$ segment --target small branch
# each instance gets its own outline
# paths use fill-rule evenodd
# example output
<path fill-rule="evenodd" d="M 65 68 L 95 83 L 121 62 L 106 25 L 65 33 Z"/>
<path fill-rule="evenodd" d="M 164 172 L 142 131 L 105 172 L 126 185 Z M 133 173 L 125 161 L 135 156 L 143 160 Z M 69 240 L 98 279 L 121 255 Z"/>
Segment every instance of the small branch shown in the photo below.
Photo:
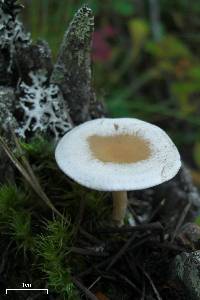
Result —
<path fill-rule="evenodd" d="M 162 299 L 156 287 L 148 273 L 144 270 L 142 269 L 143 272 L 146 277 L 149 281 L 156 296 L 158 300 L 162 300 Z"/>
<path fill-rule="evenodd" d="M 90 256 L 103 257 L 107 257 L 108 255 L 109 254 L 103 251 L 98 251 L 94 249 L 86 249 L 78 247 L 74 247 L 70 248 L 70 250 L 71 252 L 83 255 Z"/>
<path fill-rule="evenodd" d="M 28 162 L 24 156 L 23 159 L 22 159 L 25 164 L 25 168 L 14 155 L 2 137 L 0 137 L 0 144 L 4 150 L 7 155 L 10 159 L 14 165 L 22 175 L 32 188 L 39 197 L 44 201 L 46 205 L 54 211 L 54 213 L 62 218 L 63 218 L 63 215 L 56 209 L 51 201 L 48 197 L 44 192 L 37 179 Z M 15 142 L 17 141 L 17 144 L 16 145 L 19 150 L 19 146 L 20 147 L 18 141 L 15 138 Z M 20 152 L 22 152 L 21 147 L 20 150 Z"/>
<path fill-rule="evenodd" d="M 83 198 L 83 195 L 80 200 L 79 210 L 76 217 L 75 221 L 74 236 L 74 242 L 77 238 L 77 235 L 79 231 L 79 229 L 83 219 L 85 207 L 85 202 Z"/>
<path fill-rule="evenodd" d="M 148 222 L 151 222 L 153 218 L 157 215 L 160 210 L 164 205 L 166 201 L 165 197 L 164 199 L 161 200 L 157 206 L 153 211 L 150 216 L 148 220 Z"/>
<path fill-rule="evenodd" d="M 143 224 L 145 225 L 130 226 L 128 227 L 124 226 L 120 228 L 114 228 L 110 227 L 103 229 L 98 230 L 94 233 L 103 233 L 107 234 L 120 233 L 139 232 L 142 232 L 150 230 L 152 231 L 153 230 L 163 231 L 163 227 L 160 222 L 153 222 L 155 223 Z"/>
<path fill-rule="evenodd" d="M 80 278 L 90 274 L 92 271 L 96 271 L 99 272 L 98 269 L 103 267 L 107 265 L 110 261 L 110 257 L 107 258 L 103 261 L 102 261 L 99 263 L 95 265 L 91 265 L 93 266 L 84 271 L 76 275 Z"/>
<path fill-rule="evenodd" d="M 71 278 L 73 283 L 80 289 L 81 289 L 90 300 L 100 300 L 88 289 L 79 281 L 74 277 L 73 277 Z"/>
<path fill-rule="evenodd" d="M 79 232 L 86 238 L 91 242 L 94 244 L 102 245 L 102 241 L 98 239 L 90 233 L 89 233 L 82 228 L 79 228 Z"/>
<path fill-rule="evenodd" d="M 143 287 L 141 299 L 139 300 L 145 300 L 146 289 L 145 280 L 143 283 Z"/>
<path fill-rule="evenodd" d="M 121 279 L 125 281 L 127 283 L 135 290 L 140 294 L 142 294 L 142 291 L 139 289 L 138 288 L 133 282 L 124 275 L 120 273 L 115 271 L 114 274 L 116 274 L 116 276 L 117 276 Z"/>
<path fill-rule="evenodd" d="M 128 248 L 135 239 L 136 238 L 136 234 L 134 234 L 131 238 L 127 240 L 127 241 L 122 248 L 118 251 L 109 264 L 106 269 L 107 272 L 121 257 L 122 257 Z"/>
<path fill-rule="evenodd" d="M 189 212 L 190 208 L 192 204 L 190 200 L 189 202 L 185 207 L 182 213 L 181 214 L 177 224 L 174 231 L 171 239 L 171 243 L 173 243 L 176 237 L 178 231 L 182 225 L 183 224 L 188 212 Z"/>
<path fill-rule="evenodd" d="M 182 247 L 178 246 L 166 241 L 162 242 L 162 243 L 158 241 L 150 241 L 148 244 L 148 246 L 156 248 L 164 249 L 178 252 L 181 253 L 179 252 L 183 252 L 186 250 Z"/>
<path fill-rule="evenodd" d="M 128 248 L 134 240 L 136 236 L 137 235 L 133 235 L 124 245 L 114 256 L 111 261 L 106 268 L 106 271 L 109 271 L 112 266 L 122 257 L 127 250 Z M 140 245 L 145 243 L 149 239 L 149 235 L 148 235 L 136 243 L 134 245 L 131 249 L 132 250 Z M 91 289 L 95 284 L 101 280 L 102 276 L 100 276 L 90 285 L 89 289 Z"/>

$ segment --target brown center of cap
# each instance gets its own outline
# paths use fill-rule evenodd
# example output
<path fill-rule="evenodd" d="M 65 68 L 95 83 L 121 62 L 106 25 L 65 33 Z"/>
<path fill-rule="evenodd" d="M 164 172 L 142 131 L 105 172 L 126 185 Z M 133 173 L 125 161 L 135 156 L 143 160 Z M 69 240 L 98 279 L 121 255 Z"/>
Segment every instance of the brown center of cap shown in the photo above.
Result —
<path fill-rule="evenodd" d="M 120 134 L 122 135 L 104 136 L 93 135 L 88 138 L 88 142 L 92 153 L 95 158 L 103 162 L 122 163 L 133 163 L 148 159 L 151 153 L 149 142 L 135 135 L 130 135 L 126 134 L 126 135 Z"/>

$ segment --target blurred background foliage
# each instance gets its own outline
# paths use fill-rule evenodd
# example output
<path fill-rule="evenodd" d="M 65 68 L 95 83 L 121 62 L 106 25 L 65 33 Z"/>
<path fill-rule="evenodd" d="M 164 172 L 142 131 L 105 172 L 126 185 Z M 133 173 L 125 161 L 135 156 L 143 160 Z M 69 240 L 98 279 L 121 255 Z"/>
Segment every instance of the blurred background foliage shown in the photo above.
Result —
<path fill-rule="evenodd" d="M 109 114 L 115 117 L 123 117 L 127 116 L 138 117 L 157 124 L 167 131 L 175 141 L 180 149 L 185 160 L 191 167 L 195 181 L 200 184 L 200 60 L 199 48 L 200 44 L 200 1 L 177 0 L 87 0 L 88 5 L 93 9 L 95 16 L 95 30 L 92 49 L 94 84 L 98 97 L 104 99 Z M 27 28 L 32 34 L 33 39 L 43 38 L 48 41 L 55 59 L 63 35 L 75 12 L 86 1 L 76 0 L 23 0 L 25 7 L 22 16 Z"/>

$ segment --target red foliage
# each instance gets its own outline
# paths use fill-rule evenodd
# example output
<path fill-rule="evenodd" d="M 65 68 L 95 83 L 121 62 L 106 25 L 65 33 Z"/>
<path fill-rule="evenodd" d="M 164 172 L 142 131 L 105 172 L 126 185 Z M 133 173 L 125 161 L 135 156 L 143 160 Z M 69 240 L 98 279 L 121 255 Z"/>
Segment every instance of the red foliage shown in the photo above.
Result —
<path fill-rule="evenodd" d="M 94 61 L 98 61 L 105 62 L 109 60 L 111 58 L 112 54 L 112 48 L 109 42 L 109 38 L 110 38 L 114 37 L 117 33 L 117 31 L 111 25 L 107 25 L 107 26 L 95 31 L 93 37 L 93 52 L 92 56 Z"/>

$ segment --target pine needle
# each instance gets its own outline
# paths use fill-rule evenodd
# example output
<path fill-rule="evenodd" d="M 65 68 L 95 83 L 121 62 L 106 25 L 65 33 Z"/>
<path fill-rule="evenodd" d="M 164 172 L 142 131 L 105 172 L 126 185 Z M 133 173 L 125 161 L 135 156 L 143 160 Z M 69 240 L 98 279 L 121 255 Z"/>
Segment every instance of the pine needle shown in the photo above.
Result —
<path fill-rule="evenodd" d="M 25 156 L 18 140 L 13 131 L 12 133 L 16 146 L 16 147 L 22 155 L 21 157 L 22 161 L 22 163 L 16 158 L 12 151 L 2 137 L 0 135 L 0 144 L 4 150 L 7 155 L 10 159 L 14 165 L 22 175 L 32 188 L 35 192 L 43 201 L 49 208 L 51 208 L 54 213 L 62 218 L 64 218 L 62 214 L 57 210 L 49 198 L 45 193 L 42 188 L 33 170 Z"/>

